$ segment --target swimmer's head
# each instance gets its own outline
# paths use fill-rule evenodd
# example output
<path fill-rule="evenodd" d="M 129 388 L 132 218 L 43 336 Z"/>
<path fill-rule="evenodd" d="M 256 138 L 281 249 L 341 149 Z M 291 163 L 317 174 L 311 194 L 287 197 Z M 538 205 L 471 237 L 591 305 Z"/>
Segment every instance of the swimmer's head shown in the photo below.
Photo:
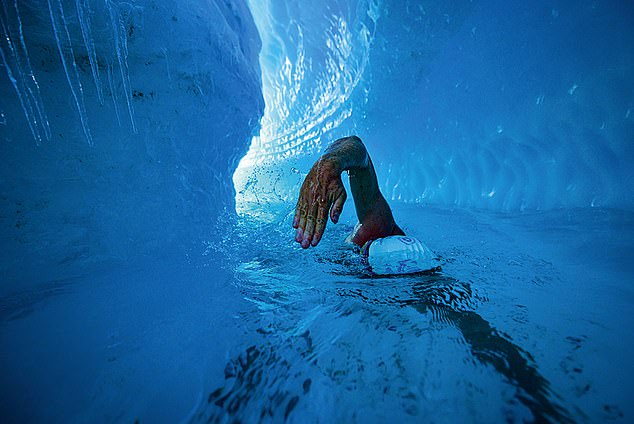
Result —
<path fill-rule="evenodd" d="M 391 236 L 378 239 L 369 242 L 363 247 L 362 252 L 367 259 L 368 264 L 372 273 L 379 275 L 410 274 L 432 270 L 439 267 L 440 264 L 435 254 L 426 246 L 414 237 L 404 236 Z"/>

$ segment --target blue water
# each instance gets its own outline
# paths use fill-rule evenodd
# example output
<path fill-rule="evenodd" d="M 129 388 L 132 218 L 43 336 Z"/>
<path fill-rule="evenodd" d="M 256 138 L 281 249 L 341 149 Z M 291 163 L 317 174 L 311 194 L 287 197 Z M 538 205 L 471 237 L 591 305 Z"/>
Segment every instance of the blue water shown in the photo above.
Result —
<path fill-rule="evenodd" d="M 105 0 L 3 1 L 0 14 L 0 422 L 457 422 L 633 422 L 633 397 L 634 237 L 633 185 L 634 85 L 634 9 L 628 2 L 558 1 L 510 2 L 506 1 L 296 0 Z M 441 258 L 441 271 L 382 279 L 368 274 L 354 248 L 344 241 L 357 222 L 350 196 L 338 225 L 329 224 L 320 246 L 303 251 L 293 240 L 291 221 L 298 190 L 311 165 L 330 141 L 349 134 L 359 134 L 371 154 L 383 192 L 400 227 L 429 246 Z"/>
<path fill-rule="evenodd" d="M 200 409 L 200 418 L 220 419 L 226 414 L 244 421 L 256 421 L 262 416 L 280 420 L 292 411 L 297 420 L 354 421 L 496 422 L 501 421 L 604 421 L 628 417 L 633 367 L 629 362 L 632 342 L 626 317 L 632 317 L 632 290 L 627 283 L 634 270 L 623 253 L 633 246 L 628 234 L 634 217 L 631 213 L 606 210 L 582 210 L 513 216 L 399 205 L 394 210 L 406 232 L 425 239 L 444 260 L 443 271 L 432 275 L 388 278 L 366 278 L 357 258 L 340 244 L 351 226 L 339 225 L 325 242 L 326 251 L 302 252 L 288 241 L 287 220 L 268 224 L 255 233 L 265 240 L 249 244 L 250 257 L 238 266 L 238 285 L 254 307 L 253 314 L 241 316 L 262 336 L 227 364 L 224 380 Z"/>
<path fill-rule="evenodd" d="M 351 217 L 331 229 L 320 248 L 303 252 L 291 238 L 290 215 L 281 214 L 271 220 L 244 216 L 227 224 L 225 252 L 215 252 L 217 245 L 187 261 L 171 258 L 150 258 L 112 267 L 87 266 L 83 273 L 61 280 L 42 280 L 35 288 L 2 299 L 3 413 L 20 421 L 129 421 L 138 418 L 149 421 L 261 420 L 379 421 L 383 420 L 477 422 L 540 420 L 586 422 L 626 420 L 632 413 L 630 400 L 634 370 L 631 362 L 632 340 L 630 328 L 634 294 L 629 283 L 634 270 L 628 258 L 634 214 L 617 210 L 585 209 L 512 215 L 396 204 L 393 212 L 407 233 L 424 239 L 443 259 L 443 269 L 438 274 L 371 279 L 343 239 L 352 228 Z"/>

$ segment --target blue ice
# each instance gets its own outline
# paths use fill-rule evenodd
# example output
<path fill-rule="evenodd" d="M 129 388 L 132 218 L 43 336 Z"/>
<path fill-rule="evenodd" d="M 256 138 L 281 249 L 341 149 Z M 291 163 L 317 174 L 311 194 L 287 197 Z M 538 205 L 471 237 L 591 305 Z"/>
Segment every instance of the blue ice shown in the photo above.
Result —
<path fill-rule="evenodd" d="M 0 6 L 0 414 L 1 422 L 554 422 L 630 422 L 634 420 L 632 351 L 634 215 L 634 6 L 627 2 L 556 1 L 298 0 L 5 0 Z M 372 156 L 382 190 L 404 232 L 422 240 L 441 258 L 442 271 L 425 275 L 379 277 L 368 274 L 356 252 L 343 242 L 357 222 L 350 196 L 338 225 L 329 224 L 322 244 L 305 252 L 294 243 L 291 222 L 298 189 L 313 162 L 332 140 L 354 134 L 362 138 Z"/>

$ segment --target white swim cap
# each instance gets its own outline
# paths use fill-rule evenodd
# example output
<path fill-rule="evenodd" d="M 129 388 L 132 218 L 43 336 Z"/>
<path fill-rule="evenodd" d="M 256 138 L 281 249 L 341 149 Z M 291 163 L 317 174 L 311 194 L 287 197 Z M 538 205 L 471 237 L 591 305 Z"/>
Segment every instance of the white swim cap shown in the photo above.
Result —
<path fill-rule="evenodd" d="M 431 270 L 440 266 L 440 262 L 432 251 L 420 241 L 412 237 L 396 235 L 378 239 L 366 243 L 363 249 L 363 253 L 367 258 L 368 263 L 372 272 L 379 275 L 406 274 L 421 272 Z"/>

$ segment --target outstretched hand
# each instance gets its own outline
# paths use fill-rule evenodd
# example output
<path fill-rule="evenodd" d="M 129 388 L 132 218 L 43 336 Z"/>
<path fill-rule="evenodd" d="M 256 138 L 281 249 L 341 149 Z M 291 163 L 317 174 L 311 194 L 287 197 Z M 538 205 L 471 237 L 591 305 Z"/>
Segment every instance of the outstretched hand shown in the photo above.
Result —
<path fill-rule="evenodd" d="M 320 158 L 313 166 L 302 185 L 299 196 L 292 225 L 296 230 L 295 240 L 305 249 L 311 246 L 316 246 L 322 238 L 329 214 L 333 223 L 337 223 L 347 196 L 341 177 L 341 173 L 333 162 Z"/>

